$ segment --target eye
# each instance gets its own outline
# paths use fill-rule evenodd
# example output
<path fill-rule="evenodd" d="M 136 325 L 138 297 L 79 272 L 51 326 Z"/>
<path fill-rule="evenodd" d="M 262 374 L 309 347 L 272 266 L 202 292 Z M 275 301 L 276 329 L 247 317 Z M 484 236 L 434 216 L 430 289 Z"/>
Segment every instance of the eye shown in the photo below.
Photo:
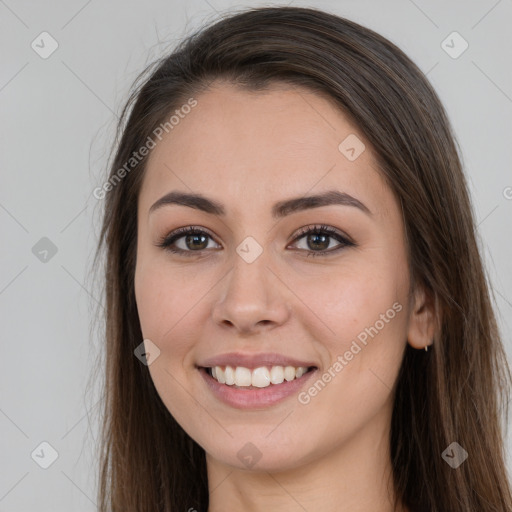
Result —
<path fill-rule="evenodd" d="M 157 246 L 171 252 L 188 256 L 196 255 L 204 250 L 213 248 L 209 244 L 209 239 L 213 240 L 213 238 L 208 232 L 201 228 L 194 226 L 187 226 L 189 227 L 180 228 L 174 231 L 160 240 L 157 244 Z"/>
<path fill-rule="evenodd" d="M 305 239 L 305 247 L 298 249 L 308 251 L 307 256 L 318 256 L 330 254 L 338 251 L 348 246 L 354 246 L 355 244 L 335 229 L 329 226 L 321 225 L 307 227 L 303 228 L 302 227 L 295 239 L 295 241 Z M 330 243 L 335 240 L 339 241 L 338 245 L 333 247 Z"/>

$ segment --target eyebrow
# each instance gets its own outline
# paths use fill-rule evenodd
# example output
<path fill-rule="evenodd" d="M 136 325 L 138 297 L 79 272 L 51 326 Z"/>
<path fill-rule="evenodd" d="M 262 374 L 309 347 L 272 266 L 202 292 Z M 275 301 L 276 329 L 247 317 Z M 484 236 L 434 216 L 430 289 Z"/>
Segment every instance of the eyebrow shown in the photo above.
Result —
<path fill-rule="evenodd" d="M 275 203 L 272 209 L 272 214 L 273 218 L 278 219 L 296 212 L 309 209 L 332 205 L 338 205 L 355 207 L 367 214 L 371 216 L 372 212 L 360 201 L 347 193 L 334 190 L 330 190 L 320 194 L 300 197 L 285 200 Z M 173 204 L 185 206 L 218 216 L 226 216 L 226 210 L 222 204 L 212 199 L 210 199 L 200 194 L 175 191 L 171 191 L 156 201 L 149 209 L 149 214 L 164 206 Z"/>

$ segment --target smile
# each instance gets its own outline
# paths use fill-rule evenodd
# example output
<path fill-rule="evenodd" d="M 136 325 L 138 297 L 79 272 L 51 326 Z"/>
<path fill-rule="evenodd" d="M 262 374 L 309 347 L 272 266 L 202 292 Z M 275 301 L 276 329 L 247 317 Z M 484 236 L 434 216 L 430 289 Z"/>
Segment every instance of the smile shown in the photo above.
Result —
<path fill-rule="evenodd" d="M 237 409 L 264 410 L 297 395 L 318 372 L 318 368 L 314 366 L 259 366 L 251 370 L 247 367 L 226 365 L 228 366 L 197 367 L 208 390 L 214 397 L 230 407 Z"/>

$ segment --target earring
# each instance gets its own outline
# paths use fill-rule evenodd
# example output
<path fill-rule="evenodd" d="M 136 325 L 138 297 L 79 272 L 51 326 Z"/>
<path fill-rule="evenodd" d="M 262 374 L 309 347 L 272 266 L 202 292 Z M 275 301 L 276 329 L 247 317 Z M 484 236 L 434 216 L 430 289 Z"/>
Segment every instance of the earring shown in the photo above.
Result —
<path fill-rule="evenodd" d="M 424 347 L 426 352 L 428 352 L 428 345 L 427 345 Z"/>

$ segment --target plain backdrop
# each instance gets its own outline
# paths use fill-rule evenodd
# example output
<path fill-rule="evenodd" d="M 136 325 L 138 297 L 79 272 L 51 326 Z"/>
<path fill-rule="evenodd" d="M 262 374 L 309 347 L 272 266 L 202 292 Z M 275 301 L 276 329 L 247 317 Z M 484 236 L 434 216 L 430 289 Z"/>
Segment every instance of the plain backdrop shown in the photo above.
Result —
<path fill-rule="evenodd" d="M 103 180 L 117 117 L 138 72 L 188 33 L 231 9 L 262 5 L 283 5 L 287 3 L 235 2 L 224 0 L 147 0 L 143 1 L 55 0 L 51 2 L 0 0 L 0 49 L 1 162 L 0 213 L 1 237 L 0 290 L 1 330 L 0 385 L 0 512 L 95 511 L 97 468 L 93 453 L 97 435 L 98 390 L 87 388 L 94 365 L 100 340 L 93 328 L 97 305 L 102 302 L 101 292 L 91 279 L 91 261 L 97 238 L 101 203 L 91 193 Z M 509 357 L 511 352 L 512 285 L 510 228 L 512 211 L 512 124 L 511 0 L 385 0 L 352 0 L 305 2 L 295 0 L 292 5 L 318 7 L 346 17 L 374 29 L 402 48 L 428 76 L 446 107 L 459 142 L 471 190 L 485 262 L 492 281 L 499 320 Z"/>

